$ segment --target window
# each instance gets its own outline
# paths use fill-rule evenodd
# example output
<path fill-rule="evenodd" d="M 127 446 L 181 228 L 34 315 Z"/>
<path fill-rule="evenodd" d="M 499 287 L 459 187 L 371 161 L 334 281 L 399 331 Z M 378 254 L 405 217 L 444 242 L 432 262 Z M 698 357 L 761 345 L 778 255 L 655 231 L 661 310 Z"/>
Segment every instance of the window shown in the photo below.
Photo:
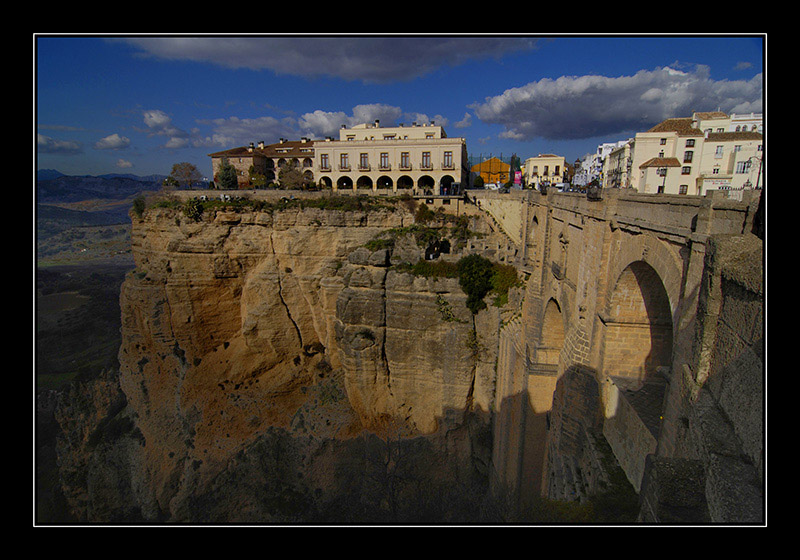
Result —
<path fill-rule="evenodd" d="M 368 170 L 369 168 L 368 154 L 366 153 L 360 153 L 359 168 L 359 169 L 364 170 Z"/>
<path fill-rule="evenodd" d="M 687 147 L 694 147 L 695 145 L 695 139 L 687 139 L 685 145 Z"/>
<path fill-rule="evenodd" d="M 384 152 L 380 153 L 380 168 L 383 169 L 390 169 L 389 164 L 389 155 L 387 152 Z"/>
<path fill-rule="evenodd" d="M 666 145 L 666 138 L 661 138 L 660 141 L 660 145 Z"/>
<path fill-rule="evenodd" d="M 454 164 L 453 163 L 453 153 L 450 151 L 445 151 L 444 154 L 443 162 L 443 166 L 448 169 L 453 168 Z"/>
<path fill-rule="evenodd" d="M 687 175 L 691 174 L 691 166 L 683 166 L 682 169 L 682 175 Z"/>
<path fill-rule="evenodd" d="M 343 170 L 349 170 L 349 160 L 348 155 L 347 153 L 344 153 L 340 154 L 340 169 Z"/>
<path fill-rule="evenodd" d="M 721 158 L 723 155 L 724 151 L 724 147 L 721 145 L 717 146 L 716 147 L 715 154 L 715 158 Z"/>
<path fill-rule="evenodd" d="M 429 152 L 422 152 L 422 158 L 421 165 L 423 169 L 430 169 L 432 168 L 431 163 L 431 153 Z"/>
<path fill-rule="evenodd" d="M 560 174 L 560 166 L 555 166 L 554 171 L 554 175 L 557 176 Z"/>
<path fill-rule="evenodd" d="M 402 169 L 410 169 L 410 153 L 408 152 L 401 152 L 400 165 Z"/>
<path fill-rule="evenodd" d="M 686 195 L 688 192 L 688 185 L 679 185 L 679 194 L 684 195 Z"/>
<path fill-rule="evenodd" d="M 328 154 L 320 154 L 320 168 L 323 170 L 329 170 L 330 168 L 329 158 Z"/>
<path fill-rule="evenodd" d="M 751 160 L 746 160 L 748 161 L 742 161 L 737 163 L 736 168 L 736 172 L 737 174 L 748 173 L 750 170 L 751 164 Z"/>
<path fill-rule="evenodd" d="M 684 163 L 691 163 L 693 158 L 693 151 L 685 151 L 684 156 Z"/>

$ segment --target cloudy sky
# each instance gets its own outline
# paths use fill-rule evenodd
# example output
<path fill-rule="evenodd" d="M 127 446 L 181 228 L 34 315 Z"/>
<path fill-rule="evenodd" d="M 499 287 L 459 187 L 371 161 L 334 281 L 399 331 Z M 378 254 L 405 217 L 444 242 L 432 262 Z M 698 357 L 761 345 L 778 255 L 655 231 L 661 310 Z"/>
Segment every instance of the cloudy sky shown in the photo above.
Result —
<path fill-rule="evenodd" d="M 466 138 L 469 155 L 517 155 L 524 159 L 542 153 L 557 153 L 571 162 L 596 149 L 598 144 L 626 139 L 670 117 L 690 116 L 693 111 L 762 112 L 765 52 L 764 36 L 481 36 L 312 36 L 93 36 L 38 35 L 34 37 L 36 157 L 37 169 L 54 169 L 69 175 L 98 175 L 107 173 L 168 174 L 174 162 L 193 162 L 203 174 L 211 174 L 209 153 L 264 140 L 337 137 L 340 126 L 380 120 L 383 126 L 430 122 L 443 125 L 448 136 Z"/>

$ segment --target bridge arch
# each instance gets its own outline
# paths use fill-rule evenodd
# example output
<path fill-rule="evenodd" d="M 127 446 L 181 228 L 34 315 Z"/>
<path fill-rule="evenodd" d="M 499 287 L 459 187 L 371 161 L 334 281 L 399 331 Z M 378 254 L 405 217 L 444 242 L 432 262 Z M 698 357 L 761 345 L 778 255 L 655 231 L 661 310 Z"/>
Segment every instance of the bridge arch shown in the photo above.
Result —
<path fill-rule="evenodd" d="M 602 350 L 602 368 L 606 375 L 646 380 L 653 377 L 659 367 L 671 367 L 673 336 L 673 316 L 669 296 L 661 277 L 653 267 L 642 259 L 631 263 L 619 274 L 609 295 L 606 310 L 603 317 L 604 331 Z"/>
<path fill-rule="evenodd" d="M 540 344 L 537 350 L 537 362 L 551 366 L 558 366 L 559 355 L 564 344 L 565 334 L 565 330 L 564 321 L 560 306 L 556 300 L 552 298 L 546 303 L 542 321 L 542 331 L 540 339 Z"/>

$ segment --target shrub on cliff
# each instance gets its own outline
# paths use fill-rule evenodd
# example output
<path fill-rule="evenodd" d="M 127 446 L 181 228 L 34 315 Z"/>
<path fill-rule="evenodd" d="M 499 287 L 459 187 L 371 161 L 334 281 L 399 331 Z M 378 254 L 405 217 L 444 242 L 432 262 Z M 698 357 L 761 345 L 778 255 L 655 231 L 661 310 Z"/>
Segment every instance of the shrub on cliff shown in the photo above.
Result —
<path fill-rule="evenodd" d="M 457 264 L 459 283 L 462 288 L 467 295 L 467 307 L 475 314 L 486 307 L 483 299 L 493 287 L 492 282 L 493 268 L 493 262 L 479 255 L 473 254 L 460 259 Z"/>
<path fill-rule="evenodd" d="M 198 199 L 191 199 L 186 201 L 184 205 L 183 210 L 184 214 L 189 218 L 195 221 L 199 221 L 202 215 L 204 209 L 203 202 Z"/>
<path fill-rule="evenodd" d="M 137 217 L 141 218 L 144 212 L 145 208 L 145 200 L 143 196 L 137 196 L 133 201 L 133 211 Z"/>

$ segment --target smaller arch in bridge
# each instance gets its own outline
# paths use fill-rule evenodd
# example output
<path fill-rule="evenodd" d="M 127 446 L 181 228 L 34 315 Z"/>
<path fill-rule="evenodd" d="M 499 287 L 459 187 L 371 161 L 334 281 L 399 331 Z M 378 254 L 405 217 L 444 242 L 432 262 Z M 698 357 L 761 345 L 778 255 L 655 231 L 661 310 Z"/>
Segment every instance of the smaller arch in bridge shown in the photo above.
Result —
<path fill-rule="evenodd" d="M 542 318 L 539 342 L 536 346 L 530 373 L 544 375 L 556 375 L 558 368 L 560 354 L 564 345 L 565 335 L 564 321 L 560 306 L 554 298 L 550 298 L 545 306 Z"/>

